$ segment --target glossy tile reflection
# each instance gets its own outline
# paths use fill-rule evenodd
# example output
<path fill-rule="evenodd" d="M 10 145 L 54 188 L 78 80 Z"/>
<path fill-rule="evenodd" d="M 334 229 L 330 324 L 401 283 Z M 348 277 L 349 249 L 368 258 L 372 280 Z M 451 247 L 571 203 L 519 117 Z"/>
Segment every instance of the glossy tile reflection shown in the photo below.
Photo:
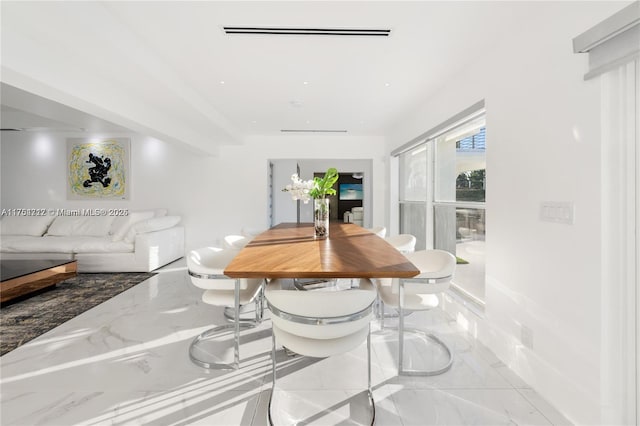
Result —
<path fill-rule="evenodd" d="M 187 353 L 190 341 L 203 330 L 224 322 L 222 310 L 200 302 L 201 291 L 190 284 L 184 268 L 179 263 L 170 266 L 166 271 L 96 307 L 0 358 L 1 375 L 0 420 L 1 425 L 150 424 L 267 425 L 267 405 L 271 387 L 271 339 L 269 318 L 259 327 L 242 333 L 241 370 L 208 372 L 192 364 Z M 455 351 L 455 361 L 451 371 L 436 377 L 398 377 L 396 371 L 397 343 L 395 331 L 372 327 L 372 379 L 378 425 L 471 424 L 570 424 L 564 418 L 481 345 L 470 339 L 456 324 L 439 311 L 408 316 L 413 325 L 433 324 Z M 366 348 L 362 346 L 347 354 L 325 359 L 310 359 L 287 356 L 282 350 L 278 350 L 278 409 L 281 414 L 301 423 L 325 425 L 360 423 L 366 415 L 366 398 L 358 398 L 366 386 Z M 406 356 L 425 356 L 418 343 Z"/>

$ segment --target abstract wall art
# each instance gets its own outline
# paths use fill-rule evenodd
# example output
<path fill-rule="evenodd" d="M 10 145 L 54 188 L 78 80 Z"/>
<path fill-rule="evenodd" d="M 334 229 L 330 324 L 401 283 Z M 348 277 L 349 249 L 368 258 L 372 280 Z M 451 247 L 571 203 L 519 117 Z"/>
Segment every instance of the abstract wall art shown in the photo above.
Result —
<path fill-rule="evenodd" d="M 128 199 L 130 182 L 129 165 L 130 142 L 129 138 L 114 138 L 97 141 L 73 138 L 67 140 L 68 180 L 67 199 Z"/>

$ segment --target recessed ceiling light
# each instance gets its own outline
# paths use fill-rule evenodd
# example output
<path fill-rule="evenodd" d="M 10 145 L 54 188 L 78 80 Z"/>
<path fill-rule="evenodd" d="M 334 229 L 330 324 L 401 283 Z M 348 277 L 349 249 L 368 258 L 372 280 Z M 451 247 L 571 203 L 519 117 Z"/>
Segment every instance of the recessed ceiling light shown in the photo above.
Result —
<path fill-rule="evenodd" d="M 220 81 L 219 84 L 224 85 L 225 83 L 225 81 Z"/>
<path fill-rule="evenodd" d="M 310 83 L 307 81 L 303 81 L 303 85 L 307 85 Z"/>
<path fill-rule="evenodd" d="M 306 124 L 310 124 L 310 120 L 306 120 Z"/>
<path fill-rule="evenodd" d="M 389 87 L 391 84 L 389 82 L 385 82 L 384 85 L 385 87 Z"/>

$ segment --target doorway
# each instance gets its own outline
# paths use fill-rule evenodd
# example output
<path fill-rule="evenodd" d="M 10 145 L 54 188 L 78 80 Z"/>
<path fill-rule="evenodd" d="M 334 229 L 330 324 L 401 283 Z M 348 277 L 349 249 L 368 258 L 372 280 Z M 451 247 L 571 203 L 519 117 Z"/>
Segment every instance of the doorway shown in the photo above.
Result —
<path fill-rule="evenodd" d="M 336 195 L 329 204 L 337 208 L 331 208 L 332 220 L 344 220 L 344 212 L 357 204 L 362 207 L 362 226 L 371 228 L 373 221 L 373 159 L 271 159 L 269 160 L 270 197 L 269 214 L 272 226 L 285 222 L 292 222 L 309 223 L 313 221 L 313 214 L 312 203 L 305 204 L 299 201 L 293 201 L 289 193 L 281 191 L 286 185 L 291 183 L 291 175 L 297 172 L 302 180 L 312 179 L 316 176 L 323 176 L 328 168 L 335 167 L 344 179 L 344 194 L 340 200 L 340 186 L 338 186 Z M 361 200 L 348 200 L 354 195 Z M 348 187 L 349 184 L 361 186 Z"/>

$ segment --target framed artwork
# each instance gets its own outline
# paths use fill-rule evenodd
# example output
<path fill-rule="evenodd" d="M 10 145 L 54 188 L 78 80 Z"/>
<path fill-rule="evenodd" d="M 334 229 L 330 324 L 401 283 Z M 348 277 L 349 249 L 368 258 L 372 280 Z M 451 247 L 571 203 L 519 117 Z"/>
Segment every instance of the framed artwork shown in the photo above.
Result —
<path fill-rule="evenodd" d="M 129 171 L 130 139 L 126 138 L 113 138 L 100 141 L 72 138 L 67 140 L 67 170 L 68 176 L 67 199 L 129 199 L 130 175 Z"/>
<path fill-rule="evenodd" d="M 339 186 L 339 200 L 363 200 L 363 185 L 359 184 L 349 183 L 351 184 L 340 183 Z"/>

